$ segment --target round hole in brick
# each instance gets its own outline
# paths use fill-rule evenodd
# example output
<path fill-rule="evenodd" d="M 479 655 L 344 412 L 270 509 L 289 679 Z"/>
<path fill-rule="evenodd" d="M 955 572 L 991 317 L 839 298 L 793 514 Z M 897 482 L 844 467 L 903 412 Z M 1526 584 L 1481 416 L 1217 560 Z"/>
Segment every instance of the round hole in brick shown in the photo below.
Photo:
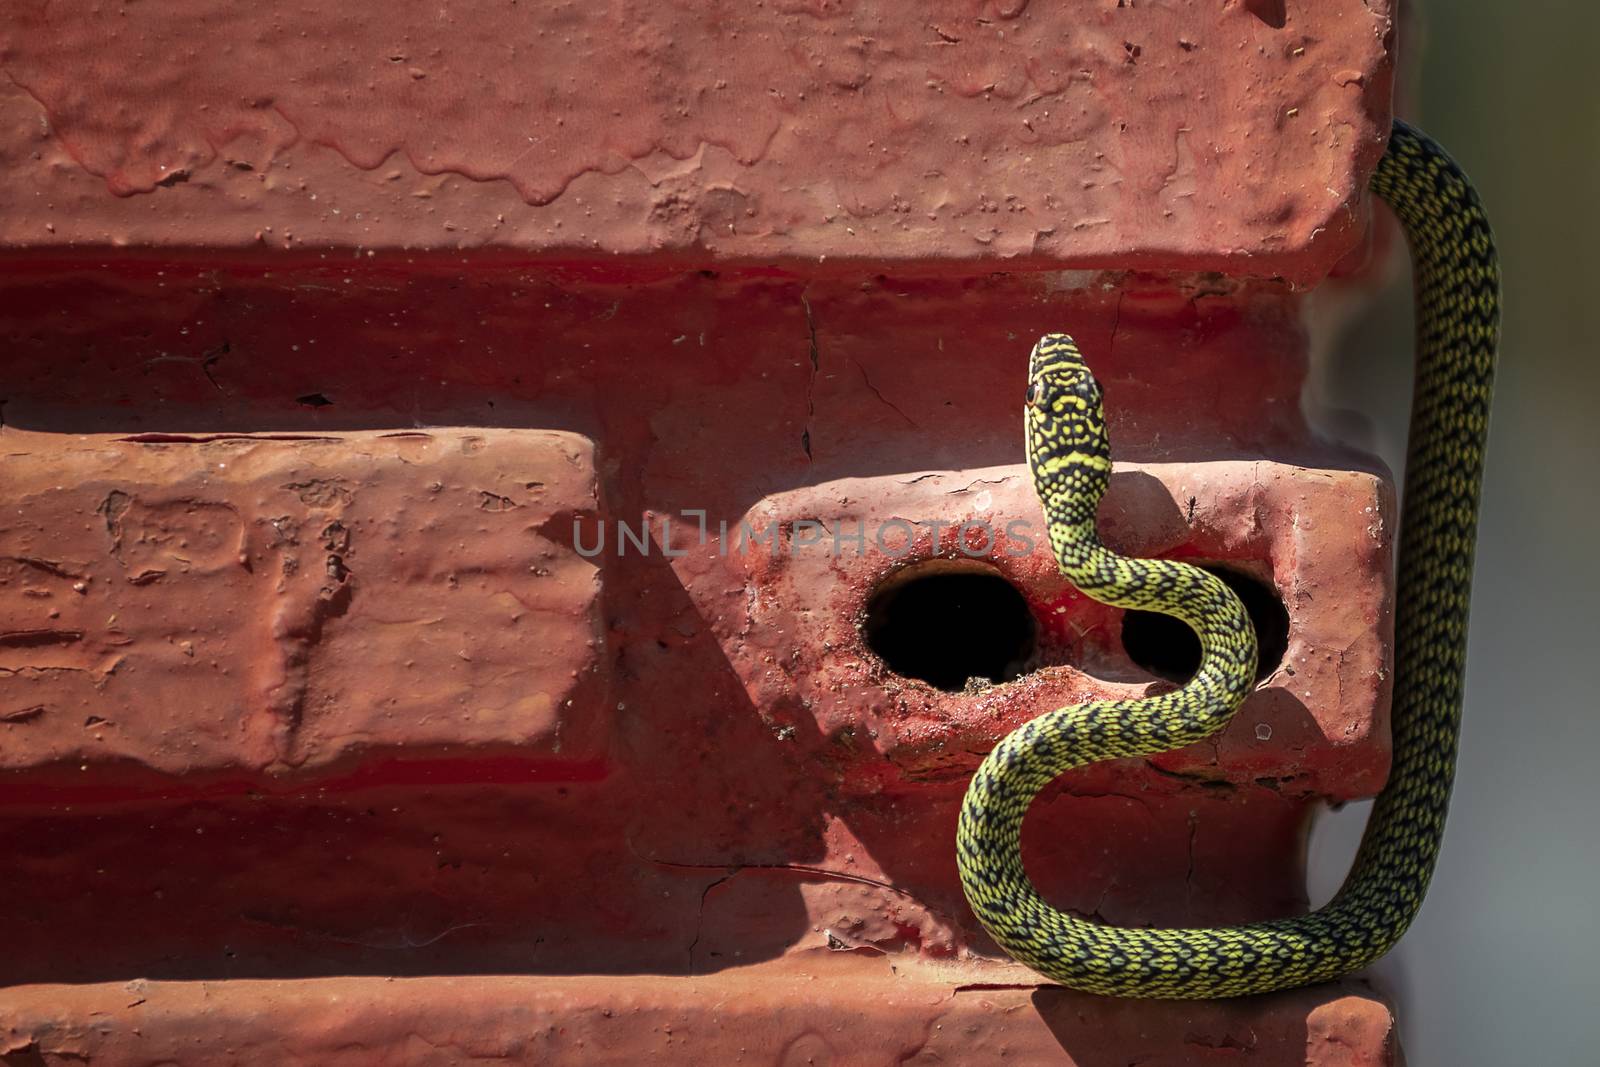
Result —
<path fill-rule="evenodd" d="M 892 672 L 950 692 L 962 691 L 972 679 L 999 684 L 1022 676 L 1037 646 L 1037 625 L 1020 591 L 990 566 L 974 561 L 932 560 L 904 567 L 882 582 L 869 598 L 863 629 L 864 640 Z"/>
<path fill-rule="evenodd" d="M 1122 626 L 1122 643 L 1130 659 L 1141 668 L 1161 678 L 1178 683 L 1186 682 L 1198 668 L 1200 652 L 1199 640 L 1186 624 L 1174 618 L 1157 613 L 1133 610 L 1125 613 Z M 1205 569 L 1216 575 L 1240 597 L 1255 628 L 1258 641 L 1258 662 L 1256 681 L 1260 682 L 1277 669 L 1287 649 L 1289 625 L 1288 613 L 1275 588 L 1258 577 L 1222 566 L 1206 565 Z"/>

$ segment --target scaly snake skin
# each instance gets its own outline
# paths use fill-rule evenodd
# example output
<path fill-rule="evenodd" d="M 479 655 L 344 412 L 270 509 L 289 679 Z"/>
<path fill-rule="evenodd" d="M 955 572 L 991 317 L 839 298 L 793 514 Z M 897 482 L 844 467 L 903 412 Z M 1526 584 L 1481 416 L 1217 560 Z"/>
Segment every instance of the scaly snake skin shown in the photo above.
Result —
<path fill-rule="evenodd" d="M 1187 563 L 1122 557 L 1100 543 L 1094 517 L 1112 468 L 1099 388 L 1072 340 L 1064 334 L 1045 335 L 1032 351 L 1025 418 L 1030 467 L 1060 570 L 1084 594 L 1111 606 L 1162 612 L 1185 621 L 1201 638 L 1201 664 L 1191 680 L 1175 691 L 1141 699 L 1094 702 L 1042 714 L 1006 736 L 981 764 L 968 788 L 959 817 L 957 848 L 961 881 L 974 912 L 1002 949 L 1045 976 L 1070 987 L 1106 995 L 1161 998 L 1216 998 L 1288 988 L 1340 976 L 1377 960 L 1400 939 L 1421 905 L 1439 849 L 1455 765 L 1479 491 L 1498 333 L 1499 275 L 1489 224 L 1470 183 L 1443 150 L 1423 134 L 1398 121 L 1370 186 L 1398 215 L 1412 252 L 1417 313 L 1416 384 L 1410 425 L 1399 555 L 1392 720 L 1393 763 L 1344 886 L 1328 905 L 1310 914 L 1234 927 L 1178 929 L 1121 928 L 1072 916 L 1045 904 L 1028 879 L 1021 858 L 1020 829 L 1029 805 L 1044 787 L 1067 770 L 1100 760 L 1153 755 L 1200 741 L 1224 727 L 1253 687 L 1258 651 L 1252 624 L 1236 595 L 1214 576 Z"/>

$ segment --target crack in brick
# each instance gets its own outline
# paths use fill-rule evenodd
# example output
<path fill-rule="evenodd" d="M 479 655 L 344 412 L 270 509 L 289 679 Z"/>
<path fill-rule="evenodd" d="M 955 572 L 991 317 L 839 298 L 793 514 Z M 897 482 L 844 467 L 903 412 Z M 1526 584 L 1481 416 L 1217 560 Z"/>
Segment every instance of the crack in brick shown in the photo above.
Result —
<path fill-rule="evenodd" d="M 43 716 L 48 709 L 43 705 L 36 705 L 29 707 L 21 708 L 6 712 L 0 712 L 0 723 L 13 724 L 31 722 Z"/>
<path fill-rule="evenodd" d="M 197 366 L 213 388 L 220 392 L 226 392 L 213 374 L 211 369 L 222 357 L 231 351 L 230 341 L 224 340 L 216 347 L 208 350 L 197 356 L 186 356 L 169 353 L 163 353 L 144 361 L 145 366 L 163 363 L 179 363 Z M 187 180 L 187 173 L 179 171 L 156 183 L 163 186 L 172 184 L 176 181 Z"/>
<path fill-rule="evenodd" d="M 810 369 L 808 375 L 806 389 L 807 419 L 801 438 L 802 447 L 809 462 L 813 455 L 811 431 L 816 409 L 815 400 L 816 383 L 820 365 L 820 353 L 817 327 L 811 306 L 803 290 L 800 297 L 808 333 Z"/>
<path fill-rule="evenodd" d="M 888 400 L 869 378 L 865 369 L 860 362 L 850 356 L 850 361 L 856 366 L 866 387 L 873 395 L 878 400 L 898 415 L 914 428 L 920 429 L 919 424 L 892 402 Z M 813 359 L 815 362 L 815 343 L 813 339 Z"/>
<path fill-rule="evenodd" d="M 81 580 L 88 576 L 87 567 L 80 564 L 78 570 L 69 569 L 67 564 L 60 561 L 31 556 L 6 555 L 0 557 L 0 562 L 8 561 L 38 570 L 57 578 Z"/>
<path fill-rule="evenodd" d="M 697 912 L 695 934 L 687 949 L 687 972 L 692 976 L 695 972 L 695 951 L 703 936 L 705 905 L 711 891 L 728 881 L 741 872 L 742 868 L 736 868 L 705 885 L 702 889 Z"/>
<path fill-rule="evenodd" d="M 1195 813 L 1190 812 L 1188 816 L 1187 863 L 1184 882 L 1185 886 L 1185 899 L 1186 905 L 1192 906 L 1193 889 L 1196 861 L 1196 844 L 1198 825 L 1198 819 Z"/>
<path fill-rule="evenodd" d="M 83 640 L 84 632 L 80 630 L 33 629 L 25 630 L 0 632 L 0 648 L 37 648 L 72 644 Z"/>
<path fill-rule="evenodd" d="M 1123 302 L 1126 296 L 1126 290 L 1119 292 L 1114 311 L 1114 318 L 1107 347 L 1107 357 L 1108 361 L 1114 358 L 1115 344 L 1118 330 L 1120 326 L 1120 320 Z"/>

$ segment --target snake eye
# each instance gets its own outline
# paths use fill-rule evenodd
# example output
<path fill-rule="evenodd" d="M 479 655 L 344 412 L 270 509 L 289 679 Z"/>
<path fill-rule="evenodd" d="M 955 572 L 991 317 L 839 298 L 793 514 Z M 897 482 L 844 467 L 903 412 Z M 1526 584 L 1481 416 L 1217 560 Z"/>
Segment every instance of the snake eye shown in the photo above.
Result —
<path fill-rule="evenodd" d="M 1030 406 L 1036 406 L 1040 396 L 1040 390 L 1038 382 L 1030 382 L 1026 391 L 1025 400 L 1026 404 Z"/>

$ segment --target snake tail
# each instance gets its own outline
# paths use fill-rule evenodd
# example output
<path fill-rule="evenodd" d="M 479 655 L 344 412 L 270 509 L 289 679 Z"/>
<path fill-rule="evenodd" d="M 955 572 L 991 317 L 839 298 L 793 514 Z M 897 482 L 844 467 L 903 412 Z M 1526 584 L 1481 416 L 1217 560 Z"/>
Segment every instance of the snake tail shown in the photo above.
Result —
<path fill-rule="evenodd" d="M 980 922 L 1006 952 L 1052 980 L 1085 991 L 1115 996 L 1198 999 L 1259 993 L 1327 980 L 1367 966 L 1401 938 L 1422 904 L 1439 850 L 1455 766 L 1479 494 L 1499 328 L 1499 273 L 1490 227 L 1474 188 L 1448 155 L 1425 135 L 1398 120 L 1369 187 L 1390 206 L 1405 232 L 1412 257 L 1416 308 L 1416 369 L 1402 507 L 1396 600 L 1391 773 L 1374 807 L 1352 868 L 1336 897 L 1316 912 L 1233 927 L 1124 929 L 1057 910 L 1042 899 L 1023 868 L 1020 839 L 1023 820 L 1035 796 L 1062 773 L 1099 760 L 1153 755 L 1200 741 L 1223 729 L 1254 686 L 1258 641 L 1238 597 L 1211 573 L 1179 561 L 1125 558 L 1102 544 L 1094 520 L 1113 467 L 1100 387 L 1070 336 L 1047 334 L 1032 350 L 1024 415 L 1029 467 L 1061 572 L 1086 595 L 1111 606 L 1161 612 L 1183 620 L 1199 636 L 1202 660 L 1194 676 L 1177 690 L 1139 699 L 1092 702 L 1046 712 L 1002 738 L 973 776 L 958 816 L 957 861 L 964 892 Z"/>

